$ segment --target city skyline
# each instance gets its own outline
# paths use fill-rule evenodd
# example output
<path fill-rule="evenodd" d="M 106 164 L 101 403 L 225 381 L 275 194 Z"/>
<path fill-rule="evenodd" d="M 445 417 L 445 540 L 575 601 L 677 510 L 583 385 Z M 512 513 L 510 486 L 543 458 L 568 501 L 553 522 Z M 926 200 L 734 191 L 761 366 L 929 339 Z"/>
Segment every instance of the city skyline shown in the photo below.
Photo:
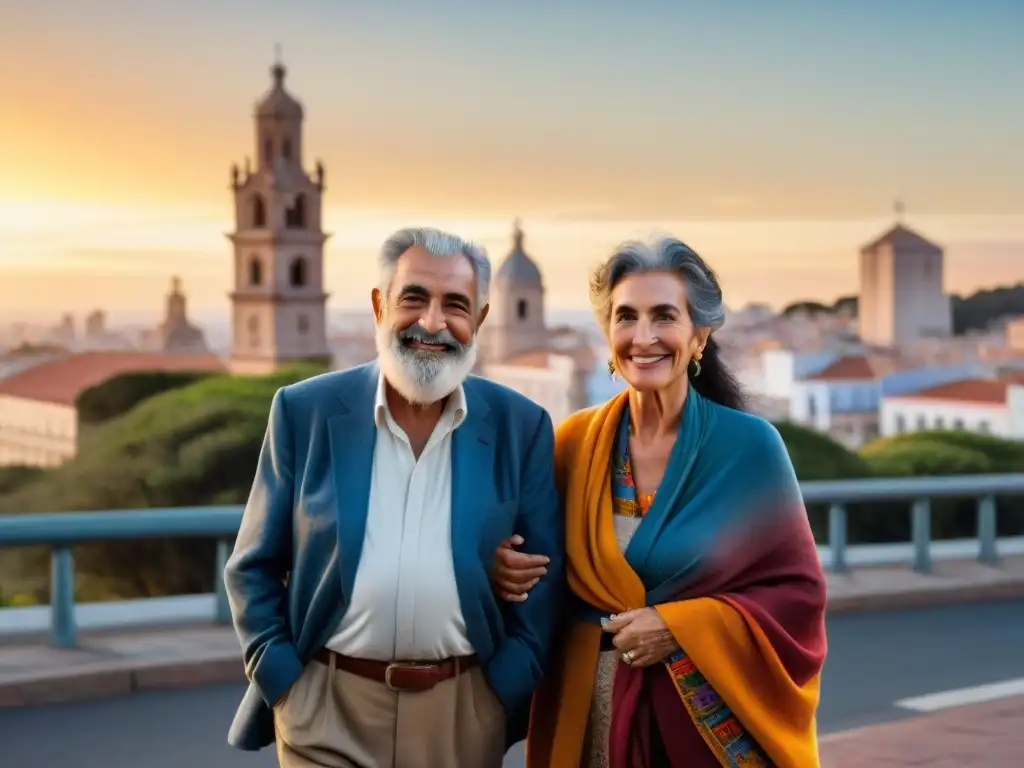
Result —
<path fill-rule="evenodd" d="M 334 233 L 325 258 L 332 309 L 363 306 L 373 280 L 375 248 L 397 226 L 428 223 L 454 229 L 487 245 L 495 263 L 508 251 L 512 218 L 523 216 L 528 249 L 542 267 L 553 308 L 586 306 L 586 271 L 620 239 L 665 228 L 684 238 L 719 270 L 730 305 L 762 300 L 777 306 L 801 298 L 830 299 L 856 290 L 856 250 L 892 223 L 892 198 L 906 200 L 908 224 L 947 247 L 947 288 L 955 293 L 1020 280 L 1024 241 L 1024 161 L 1013 145 L 1024 127 L 1024 104 L 1006 98 L 1007 84 L 1024 72 L 1024 53 L 1011 47 L 1024 10 L 1002 1 L 929 13 L 915 0 L 878 15 L 844 2 L 823 10 L 798 1 L 771 8 L 737 2 L 730 11 L 635 5 L 629 12 L 606 3 L 566 3 L 556 11 L 528 3 L 507 9 L 443 3 L 429 13 L 316 2 L 286 11 L 259 1 L 237 17 L 223 1 L 184 14 L 104 0 L 87 12 L 67 3 L 41 2 L 5 13 L 20 32 L 0 48 L 15 109 L 0 114 L 0 305 L 14 310 L 140 310 L 160 301 L 171 274 L 180 274 L 196 312 L 225 307 L 231 268 L 226 232 L 232 219 L 227 169 L 253 152 L 251 106 L 267 88 L 275 41 L 282 43 L 289 88 L 306 106 L 306 166 L 322 157 L 327 169 L 326 228 Z"/>

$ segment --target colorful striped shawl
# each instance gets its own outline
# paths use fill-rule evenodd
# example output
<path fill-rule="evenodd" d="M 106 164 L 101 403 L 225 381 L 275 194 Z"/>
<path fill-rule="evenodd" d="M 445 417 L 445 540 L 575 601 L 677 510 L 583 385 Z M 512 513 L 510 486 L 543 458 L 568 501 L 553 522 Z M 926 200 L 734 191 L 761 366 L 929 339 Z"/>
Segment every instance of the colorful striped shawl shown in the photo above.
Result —
<path fill-rule="evenodd" d="M 815 768 L 819 765 L 815 722 L 819 675 L 825 656 L 824 581 L 794 471 L 778 432 L 764 420 L 711 403 L 691 389 L 687 397 L 679 434 L 656 498 L 623 554 L 615 538 L 609 473 L 617 430 L 628 396 L 624 392 L 605 404 L 573 415 L 559 426 L 556 437 L 556 462 L 567 515 L 566 536 L 570 584 L 581 605 L 577 619 L 570 623 L 552 675 L 535 697 L 527 749 L 529 768 L 566 768 L 579 765 L 601 639 L 599 617 L 645 606 L 655 606 L 693 666 L 727 706 L 769 761 L 779 768 Z M 644 737 L 655 720 L 664 736 L 673 718 L 690 718 L 683 689 L 666 683 L 687 675 L 678 658 L 643 672 L 620 665 L 616 674 L 611 742 L 612 768 L 631 768 L 645 761 Z M 664 691 L 675 689 L 675 701 L 665 699 Z M 667 750 L 673 750 L 671 737 L 662 739 Z M 722 765 L 729 766 L 728 755 L 718 754 Z"/>

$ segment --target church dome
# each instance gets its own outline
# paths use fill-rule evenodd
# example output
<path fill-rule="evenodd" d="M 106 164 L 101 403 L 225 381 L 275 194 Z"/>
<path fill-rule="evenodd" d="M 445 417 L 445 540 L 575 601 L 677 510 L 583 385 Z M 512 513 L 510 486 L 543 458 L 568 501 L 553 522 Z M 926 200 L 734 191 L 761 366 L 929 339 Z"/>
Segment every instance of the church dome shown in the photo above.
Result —
<path fill-rule="evenodd" d="M 519 222 L 516 221 L 513 233 L 513 247 L 497 272 L 495 279 L 496 284 L 503 285 L 530 286 L 542 286 L 542 278 L 540 270 L 536 264 L 526 253 L 523 248 L 524 234 Z"/>
<path fill-rule="evenodd" d="M 303 106 L 283 88 L 287 69 L 281 64 L 277 62 L 271 69 L 273 84 L 271 88 L 257 104 L 256 109 L 256 116 L 263 118 L 292 119 L 303 119 Z"/>

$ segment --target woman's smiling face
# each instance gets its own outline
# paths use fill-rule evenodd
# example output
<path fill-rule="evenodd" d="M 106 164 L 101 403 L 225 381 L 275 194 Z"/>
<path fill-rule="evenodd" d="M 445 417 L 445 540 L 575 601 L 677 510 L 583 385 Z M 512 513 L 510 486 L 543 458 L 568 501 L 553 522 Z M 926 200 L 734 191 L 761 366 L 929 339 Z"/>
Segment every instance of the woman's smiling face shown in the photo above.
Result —
<path fill-rule="evenodd" d="M 686 375 L 691 360 L 705 345 L 710 330 L 693 326 L 687 309 L 686 286 L 678 276 L 670 272 L 649 272 L 624 277 L 612 290 L 609 341 L 616 370 L 631 387 L 639 391 L 656 391 L 668 387 Z"/>

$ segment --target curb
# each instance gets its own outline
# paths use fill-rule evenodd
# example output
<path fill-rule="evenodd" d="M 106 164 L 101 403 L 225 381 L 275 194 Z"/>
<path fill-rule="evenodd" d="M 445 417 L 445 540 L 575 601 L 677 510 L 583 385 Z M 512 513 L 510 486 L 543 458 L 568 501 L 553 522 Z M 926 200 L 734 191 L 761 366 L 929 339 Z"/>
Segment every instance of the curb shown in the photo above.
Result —
<path fill-rule="evenodd" d="M 238 653 L 170 660 L 98 662 L 61 670 L 52 673 L 10 677 L 0 681 L 0 709 L 65 703 L 156 690 L 171 690 L 217 684 L 245 683 L 244 667 Z"/>
<path fill-rule="evenodd" d="M 221 684 L 243 684 L 247 681 L 239 651 L 221 652 L 215 654 L 162 660 L 121 659 L 104 662 L 92 662 L 47 673 L 5 676 L 0 679 L 0 709 L 49 705 L 152 691 L 182 689 Z M 945 585 L 924 589 L 919 587 L 885 594 L 837 595 L 828 597 L 827 614 L 875 611 L 890 611 L 976 602 L 1024 598 L 1024 576 L 982 585 Z M 842 732 L 822 737 L 822 744 L 838 740 L 851 732 Z"/>
<path fill-rule="evenodd" d="M 883 594 L 849 595 L 828 596 L 827 614 L 875 611 L 890 611 L 961 604 L 965 603 L 1020 599 L 1024 597 L 1024 576 L 986 584 L 943 585 L 930 588 L 917 587 Z"/>

